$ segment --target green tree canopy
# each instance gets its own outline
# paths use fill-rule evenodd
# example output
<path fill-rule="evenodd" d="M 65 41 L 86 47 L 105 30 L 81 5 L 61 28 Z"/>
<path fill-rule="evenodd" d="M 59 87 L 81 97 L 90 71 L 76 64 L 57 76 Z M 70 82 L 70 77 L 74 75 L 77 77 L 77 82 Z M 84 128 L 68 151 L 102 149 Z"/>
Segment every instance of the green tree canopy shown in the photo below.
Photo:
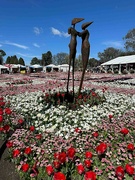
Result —
<path fill-rule="evenodd" d="M 69 60 L 69 55 L 67 53 L 61 52 L 62 53 L 58 53 L 52 57 L 52 62 L 57 65 L 66 64 L 68 64 Z"/>
<path fill-rule="evenodd" d="M 48 65 L 52 63 L 52 55 L 51 51 L 46 52 L 48 53 L 43 53 L 42 56 L 42 61 L 41 59 L 42 62 L 43 67 L 44 66 Z"/>
<path fill-rule="evenodd" d="M 97 67 L 99 65 L 99 61 L 98 60 L 94 58 L 90 58 L 88 62 L 88 68 L 95 67 Z"/>
<path fill-rule="evenodd" d="M 10 64 L 11 62 L 11 57 L 9 55 L 6 60 L 6 64 Z"/>
<path fill-rule="evenodd" d="M 123 39 L 125 40 L 125 44 L 124 44 L 127 51 L 135 51 L 135 28 L 129 31 L 128 32 Z"/>
<path fill-rule="evenodd" d="M 30 64 L 32 65 L 36 64 L 40 64 L 40 60 L 36 57 L 35 57 L 31 60 Z"/>
<path fill-rule="evenodd" d="M 121 54 L 121 50 L 111 47 L 110 47 L 106 49 L 105 48 L 104 52 L 101 53 L 100 51 L 98 54 L 99 59 L 100 57 L 100 62 L 99 60 L 100 64 L 108 61 L 117 57 Z"/>
<path fill-rule="evenodd" d="M 0 50 L 0 64 L 3 64 L 3 56 L 7 55 L 6 54 L 3 50 Z"/>
<path fill-rule="evenodd" d="M 20 57 L 18 63 L 21 65 L 25 66 L 25 62 L 24 62 L 23 58 Z"/>

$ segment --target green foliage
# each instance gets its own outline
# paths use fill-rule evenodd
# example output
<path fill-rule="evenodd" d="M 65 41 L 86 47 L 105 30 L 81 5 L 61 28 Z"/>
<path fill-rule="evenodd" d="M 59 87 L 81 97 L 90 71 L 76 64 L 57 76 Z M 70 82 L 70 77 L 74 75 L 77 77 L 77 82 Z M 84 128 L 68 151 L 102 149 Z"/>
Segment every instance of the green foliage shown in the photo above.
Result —
<path fill-rule="evenodd" d="M 30 65 L 31 64 L 32 65 L 36 64 L 40 64 L 40 60 L 36 57 L 34 57 L 31 61 Z"/>
<path fill-rule="evenodd" d="M 67 53 L 61 52 L 62 53 L 57 53 L 57 54 L 53 56 L 53 63 L 56 64 L 60 65 L 63 64 L 68 64 L 69 60 L 69 57 Z"/>
<path fill-rule="evenodd" d="M 128 50 L 133 51 L 135 51 L 135 28 L 133 28 L 133 29 L 128 31 L 128 32 L 123 39 L 125 40 L 125 45 L 124 43 L 126 50 L 130 51 Z"/>
<path fill-rule="evenodd" d="M 113 48 L 114 47 L 108 47 L 110 48 L 105 49 L 103 53 L 99 52 L 98 55 L 98 56 L 100 59 L 100 64 L 101 64 L 115 58 L 119 56 L 120 56 L 121 52 L 121 50 Z"/>
<path fill-rule="evenodd" d="M 18 63 L 21 65 L 25 66 L 25 62 L 24 62 L 23 58 L 20 57 Z"/>
<path fill-rule="evenodd" d="M 41 61 L 43 66 L 44 66 L 48 65 L 52 63 L 52 54 L 49 50 L 47 53 L 42 54 L 42 60 Z"/>

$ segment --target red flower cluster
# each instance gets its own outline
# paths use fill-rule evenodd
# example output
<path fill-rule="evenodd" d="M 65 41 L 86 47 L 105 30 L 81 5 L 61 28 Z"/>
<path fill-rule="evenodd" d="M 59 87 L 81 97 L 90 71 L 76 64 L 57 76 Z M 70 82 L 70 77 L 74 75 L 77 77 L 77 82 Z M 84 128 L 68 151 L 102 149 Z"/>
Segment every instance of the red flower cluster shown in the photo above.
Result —
<path fill-rule="evenodd" d="M 13 146 L 13 142 L 9 141 L 6 143 L 7 148 L 8 147 L 9 148 Z"/>
<path fill-rule="evenodd" d="M 72 147 L 67 150 L 67 155 L 69 159 L 73 159 L 76 152 L 75 148 Z"/>
<path fill-rule="evenodd" d="M 124 175 L 124 168 L 122 166 L 118 166 L 115 171 L 116 176 L 122 179 L 123 179 Z"/>
<path fill-rule="evenodd" d="M 85 173 L 84 179 L 87 180 L 96 180 L 96 173 L 92 171 L 89 171 Z"/>
<path fill-rule="evenodd" d="M 12 112 L 10 108 L 5 108 L 4 111 L 6 114 L 10 115 Z"/>
<path fill-rule="evenodd" d="M 30 147 L 26 147 L 28 148 L 25 148 L 24 153 L 27 154 L 27 155 L 31 153 L 31 151 L 32 151 Z"/>
<path fill-rule="evenodd" d="M 96 147 L 96 151 L 99 155 L 104 154 L 107 148 L 107 145 L 105 143 L 101 143 Z"/>
<path fill-rule="evenodd" d="M 23 164 L 21 168 L 23 172 L 27 172 L 29 168 L 29 164 L 25 163 L 26 164 Z"/>
<path fill-rule="evenodd" d="M 19 149 L 15 149 L 14 151 L 13 149 L 13 157 L 15 157 L 19 156 L 20 152 L 20 150 Z"/>
<path fill-rule="evenodd" d="M 95 132 L 91 135 L 94 137 L 98 137 L 99 136 L 98 132 Z"/>
<path fill-rule="evenodd" d="M 128 143 L 127 148 L 129 151 L 133 151 L 134 149 L 134 145 L 133 144 L 129 144 Z"/>
<path fill-rule="evenodd" d="M 123 179 L 124 177 L 125 172 L 129 174 L 130 175 L 134 175 L 135 170 L 134 167 L 130 166 L 132 165 L 126 164 L 125 169 L 121 166 L 119 166 L 115 169 L 115 173 L 118 178 L 121 179 L 119 178 Z"/>
<path fill-rule="evenodd" d="M 122 130 L 120 131 L 123 135 L 127 135 L 129 132 L 130 131 L 126 128 L 122 128 L 124 129 L 120 129 Z"/>
<path fill-rule="evenodd" d="M 47 165 L 49 166 L 46 166 L 46 171 L 49 176 L 53 174 L 54 170 L 52 166 L 51 165 Z"/>
<path fill-rule="evenodd" d="M 66 180 L 66 176 L 62 173 L 61 172 L 58 172 L 54 173 L 54 175 L 53 180 Z"/>

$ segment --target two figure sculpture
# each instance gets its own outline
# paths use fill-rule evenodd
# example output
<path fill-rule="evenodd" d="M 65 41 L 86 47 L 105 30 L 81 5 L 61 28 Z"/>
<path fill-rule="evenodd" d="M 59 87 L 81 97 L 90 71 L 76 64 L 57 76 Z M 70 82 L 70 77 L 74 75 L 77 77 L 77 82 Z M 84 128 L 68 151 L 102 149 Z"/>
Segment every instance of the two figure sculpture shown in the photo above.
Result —
<path fill-rule="evenodd" d="M 94 22 L 87 22 L 83 24 L 82 25 L 82 30 L 84 31 L 80 32 L 76 31 L 75 26 L 75 24 L 85 19 L 82 18 L 74 18 L 72 21 L 72 23 L 73 27 L 70 27 L 68 30 L 68 34 L 71 34 L 71 38 L 69 46 L 69 69 L 68 74 L 67 91 L 67 95 L 69 92 L 69 84 L 70 74 L 71 62 L 72 64 L 72 75 L 73 91 L 73 99 L 74 97 L 74 74 L 75 60 L 76 54 L 77 40 L 77 36 L 81 37 L 82 39 L 81 51 L 82 57 L 82 63 L 83 67 L 81 79 L 79 88 L 78 95 L 80 95 L 83 82 L 84 77 L 88 62 L 90 51 L 89 35 L 89 31 L 86 29 L 89 25 L 93 23 Z"/>

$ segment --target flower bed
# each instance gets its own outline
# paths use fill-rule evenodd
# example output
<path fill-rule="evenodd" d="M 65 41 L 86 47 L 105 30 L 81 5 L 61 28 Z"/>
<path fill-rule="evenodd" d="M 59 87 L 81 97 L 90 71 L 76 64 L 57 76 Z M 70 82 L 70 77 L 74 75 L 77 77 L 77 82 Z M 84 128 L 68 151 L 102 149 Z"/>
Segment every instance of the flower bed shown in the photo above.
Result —
<path fill-rule="evenodd" d="M 100 180 L 111 180 L 118 179 L 133 180 L 135 173 L 135 147 L 135 140 L 134 136 L 135 132 L 135 98 L 132 94 L 111 92 L 108 84 L 103 86 L 101 86 L 93 92 L 101 97 L 105 97 L 105 101 L 97 104 L 90 105 L 90 103 L 85 103 L 85 99 L 80 99 L 83 100 L 77 109 L 68 108 L 65 104 L 61 103 L 56 106 L 53 103 L 49 104 L 52 99 L 48 100 L 46 95 L 49 94 L 51 99 L 53 94 L 61 93 L 65 91 L 64 82 L 57 80 L 45 80 L 46 87 L 43 85 L 32 86 L 22 91 L 15 92 L 14 95 L 5 95 L 4 99 L 1 99 L 1 118 L 0 122 L 1 132 L 5 137 L 9 137 L 9 130 L 14 130 L 14 132 L 8 140 L 7 145 L 10 154 L 9 159 L 15 163 L 18 172 L 23 179 L 37 179 L 42 180 L 46 179 L 59 180 L 74 180 L 78 179 L 83 180 L 95 179 Z M 84 92 L 91 90 L 91 83 L 85 81 L 83 91 Z M 75 77 L 79 77 L 78 73 Z M 116 88 L 119 89 L 118 85 Z"/>

